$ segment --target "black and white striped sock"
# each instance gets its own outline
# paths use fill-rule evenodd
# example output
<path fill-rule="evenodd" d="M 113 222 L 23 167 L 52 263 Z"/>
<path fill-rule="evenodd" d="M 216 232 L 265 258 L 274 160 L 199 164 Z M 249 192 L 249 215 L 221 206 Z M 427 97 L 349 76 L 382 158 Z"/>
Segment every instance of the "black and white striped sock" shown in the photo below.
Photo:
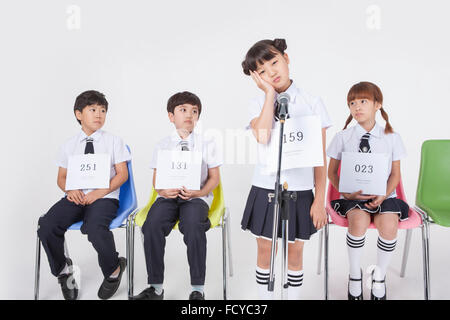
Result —
<path fill-rule="evenodd" d="M 365 235 L 358 237 L 354 236 L 349 233 L 347 233 L 346 241 L 348 250 L 349 260 L 349 270 L 350 278 L 355 279 L 361 279 L 361 259 L 364 247 L 365 241 Z M 349 281 L 349 289 L 350 293 L 354 296 L 359 296 L 361 293 L 361 283 L 358 281 Z"/>
<path fill-rule="evenodd" d="M 256 280 L 258 292 L 259 299 L 264 300 L 269 300 L 273 299 L 273 292 L 268 291 L 268 286 L 270 274 L 270 270 L 268 269 L 263 269 L 257 266 L 256 269 Z"/>
<path fill-rule="evenodd" d="M 303 282 L 303 270 L 294 271 L 292 270 L 288 270 L 288 275 L 287 273 L 289 287 L 288 288 L 288 300 L 300 300 L 301 289 Z"/>
<path fill-rule="evenodd" d="M 386 240 L 379 236 L 377 243 L 377 264 L 373 276 L 374 279 L 379 281 L 385 279 L 387 269 L 391 260 L 391 258 L 396 246 L 397 240 L 396 238 L 392 240 Z M 383 297 L 385 293 L 385 287 L 384 283 L 379 285 L 374 285 L 373 290 L 373 294 L 378 297 Z"/>
<path fill-rule="evenodd" d="M 375 280 L 383 280 L 386 274 L 386 271 L 391 259 L 393 251 L 394 251 L 396 246 L 397 240 L 396 238 L 392 240 L 386 240 L 379 236 L 377 243 L 377 268 L 374 274 Z"/>

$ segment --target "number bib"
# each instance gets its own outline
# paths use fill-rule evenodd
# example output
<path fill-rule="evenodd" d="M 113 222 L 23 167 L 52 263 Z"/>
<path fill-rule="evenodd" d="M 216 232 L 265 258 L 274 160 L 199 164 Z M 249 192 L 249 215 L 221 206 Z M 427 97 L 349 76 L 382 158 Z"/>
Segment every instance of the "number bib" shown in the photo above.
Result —
<path fill-rule="evenodd" d="M 297 168 L 323 166 L 323 157 L 322 134 L 320 117 L 315 115 L 287 119 L 284 126 L 282 141 L 283 145 L 282 156 L 281 170 Z M 272 174 L 277 171 L 279 146 L 280 122 L 278 121 L 272 131 L 270 143 L 266 146 L 261 147 L 265 150 L 266 165 L 263 171 L 267 174 Z"/>
<path fill-rule="evenodd" d="M 200 190 L 202 157 L 202 153 L 198 151 L 181 151 L 159 150 L 158 152 L 156 177 L 155 186 L 156 189 L 169 189 L 180 188 L 183 186 L 190 190 Z"/>
<path fill-rule="evenodd" d="M 66 190 L 91 189 L 98 189 L 109 188 L 110 184 L 111 164 L 110 154 L 83 154 L 81 155 L 74 155 L 69 157 L 66 180 Z"/>
<path fill-rule="evenodd" d="M 389 158 L 388 154 L 382 153 L 370 153 L 348 152 L 342 152 L 341 170 L 339 186 L 339 192 L 352 193 L 361 190 L 363 194 L 370 195 L 386 195 L 387 187 Z"/>

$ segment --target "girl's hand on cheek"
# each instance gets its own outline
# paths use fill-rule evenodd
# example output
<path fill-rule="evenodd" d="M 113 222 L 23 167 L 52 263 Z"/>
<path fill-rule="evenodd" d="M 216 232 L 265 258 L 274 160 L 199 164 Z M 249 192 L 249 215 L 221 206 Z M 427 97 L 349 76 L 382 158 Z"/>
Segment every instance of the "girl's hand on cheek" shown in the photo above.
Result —
<path fill-rule="evenodd" d="M 250 71 L 250 74 L 252 78 L 260 89 L 265 92 L 266 95 L 271 94 L 275 94 L 275 90 L 273 86 L 269 83 L 262 79 L 260 75 L 256 72 L 252 71 Z"/>

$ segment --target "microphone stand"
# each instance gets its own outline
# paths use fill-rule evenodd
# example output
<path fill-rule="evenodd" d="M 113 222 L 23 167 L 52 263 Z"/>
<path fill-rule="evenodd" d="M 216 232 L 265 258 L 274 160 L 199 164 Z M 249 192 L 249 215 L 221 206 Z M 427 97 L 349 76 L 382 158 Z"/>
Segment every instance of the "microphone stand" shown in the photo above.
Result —
<path fill-rule="evenodd" d="M 288 261 L 288 231 L 289 209 L 289 200 L 291 199 L 295 201 L 297 200 L 297 196 L 296 192 L 289 192 L 287 182 L 280 184 L 281 165 L 283 141 L 284 125 L 288 115 L 287 108 L 287 104 L 282 104 L 279 111 L 280 131 L 279 140 L 278 161 L 276 179 L 274 193 L 269 193 L 269 202 L 271 202 L 272 196 L 275 200 L 273 218 L 272 245 L 271 250 L 270 273 L 269 278 L 268 291 L 274 291 L 274 266 L 278 234 L 278 222 L 280 213 L 281 211 L 281 224 L 282 230 L 281 234 L 282 238 L 283 255 L 282 260 L 282 287 L 281 296 L 284 301 L 287 295 L 286 291 L 288 287 L 287 273 Z"/>

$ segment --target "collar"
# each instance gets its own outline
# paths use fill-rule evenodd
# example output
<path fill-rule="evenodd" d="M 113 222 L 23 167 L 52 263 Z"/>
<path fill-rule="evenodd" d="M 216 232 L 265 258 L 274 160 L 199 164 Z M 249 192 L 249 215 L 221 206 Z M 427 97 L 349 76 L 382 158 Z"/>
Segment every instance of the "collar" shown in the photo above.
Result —
<path fill-rule="evenodd" d="M 374 126 L 370 132 L 369 131 L 370 135 L 378 138 L 382 137 L 382 135 L 384 131 L 384 129 L 376 122 Z M 356 127 L 356 134 L 360 137 L 362 137 L 367 131 L 358 123 L 357 122 L 355 129 Z"/>
<path fill-rule="evenodd" d="M 98 130 L 89 136 L 89 137 L 93 139 L 95 141 L 93 142 L 98 142 L 103 133 L 102 130 Z M 84 131 L 82 130 L 81 129 L 79 136 L 79 141 L 81 142 L 85 141 L 88 137 Z"/>
<path fill-rule="evenodd" d="M 290 99 L 290 103 L 294 103 L 299 92 L 299 90 L 296 86 L 294 81 L 293 80 L 291 84 L 285 92 L 289 95 Z M 277 92 L 276 97 L 277 98 L 279 94 Z"/>
<path fill-rule="evenodd" d="M 171 138 L 172 141 L 177 143 L 177 145 L 183 140 L 180 136 L 177 131 L 178 130 L 174 130 L 172 133 Z M 194 144 L 194 136 L 195 134 L 193 130 L 190 135 L 185 139 L 184 140 L 186 140 L 188 142 L 189 146 L 193 146 Z"/>

